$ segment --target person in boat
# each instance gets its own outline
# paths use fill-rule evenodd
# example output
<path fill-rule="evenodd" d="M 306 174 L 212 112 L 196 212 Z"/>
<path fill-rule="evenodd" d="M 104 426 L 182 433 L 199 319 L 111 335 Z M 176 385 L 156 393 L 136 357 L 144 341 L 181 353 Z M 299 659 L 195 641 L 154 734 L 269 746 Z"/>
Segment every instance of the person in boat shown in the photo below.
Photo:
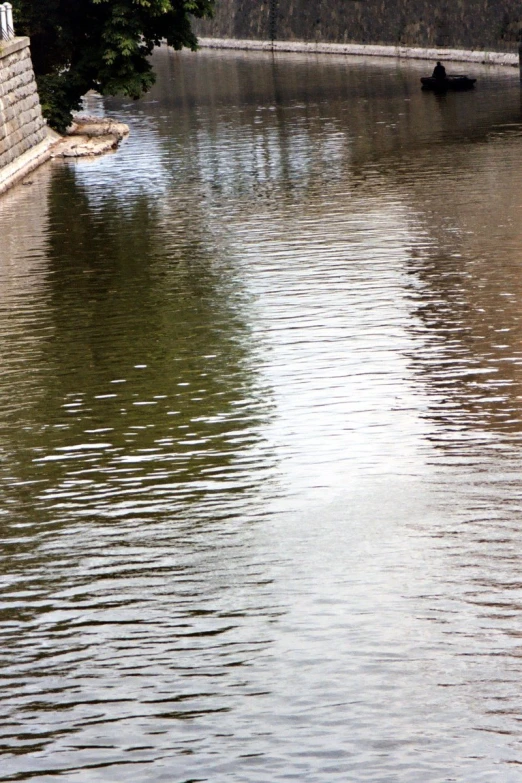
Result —
<path fill-rule="evenodd" d="M 432 78 L 436 79 L 437 81 L 441 81 L 446 79 L 446 68 L 442 65 L 440 61 L 438 61 L 434 69 L 432 74 Z"/>

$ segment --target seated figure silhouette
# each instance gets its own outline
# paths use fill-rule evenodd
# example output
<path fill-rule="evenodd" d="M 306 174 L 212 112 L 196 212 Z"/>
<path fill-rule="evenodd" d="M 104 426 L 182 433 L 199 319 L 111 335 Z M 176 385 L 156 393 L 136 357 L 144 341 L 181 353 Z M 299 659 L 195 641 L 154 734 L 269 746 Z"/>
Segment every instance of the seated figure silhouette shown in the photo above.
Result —
<path fill-rule="evenodd" d="M 436 79 L 438 81 L 443 81 L 446 77 L 446 72 L 445 67 L 438 60 L 432 74 L 432 78 Z"/>

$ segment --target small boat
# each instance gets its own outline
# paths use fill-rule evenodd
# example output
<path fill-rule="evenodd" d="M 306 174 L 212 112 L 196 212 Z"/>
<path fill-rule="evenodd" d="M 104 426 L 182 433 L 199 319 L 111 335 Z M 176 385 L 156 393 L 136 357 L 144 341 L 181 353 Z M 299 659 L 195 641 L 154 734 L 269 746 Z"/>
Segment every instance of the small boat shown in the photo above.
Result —
<path fill-rule="evenodd" d="M 466 75 L 449 75 L 442 79 L 438 79 L 433 77 L 422 77 L 421 80 L 423 90 L 430 90 L 436 92 L 445 92 L 449 90 L 456 91 L 460 91 L 472 89 L 474 87 L 476 80 L 475 78 L 471 78 Z"/>

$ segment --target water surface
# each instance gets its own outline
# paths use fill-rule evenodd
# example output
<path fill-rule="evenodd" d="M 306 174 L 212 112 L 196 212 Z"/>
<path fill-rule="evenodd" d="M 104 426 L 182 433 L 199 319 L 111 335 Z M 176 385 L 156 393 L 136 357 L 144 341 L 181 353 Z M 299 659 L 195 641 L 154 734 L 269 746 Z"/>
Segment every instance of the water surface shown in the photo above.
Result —
<path fill-rule="evenodd" d="M 522 125 L 517 71 L 466 65 L 478 81 L 474 92 L 435 97 L 418 89 L 428 64 L 352 58 L 209 52 L 174 54 L 162 49 L 155 57 L 159 83 L 140 103 L 89 98 L 88 110 L 128 121 L 132 134 L 114 156 L 45 166 L 0 200 L 1 735 L 3 780 L 76 783 L 321 782 L 519 781 L 522 761 L 521 526 L 522 455 Z"/>

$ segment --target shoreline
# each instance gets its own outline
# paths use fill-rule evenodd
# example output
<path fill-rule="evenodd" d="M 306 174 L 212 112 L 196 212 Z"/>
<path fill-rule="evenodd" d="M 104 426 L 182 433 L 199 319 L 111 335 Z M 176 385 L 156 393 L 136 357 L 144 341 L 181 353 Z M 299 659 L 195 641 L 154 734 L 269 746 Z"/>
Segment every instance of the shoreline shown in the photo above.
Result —
<path fill-rule="evenodd" d="M 46 138 L 36 146 L 28 150 L 9 164 L 0 169 L 0 196 L 22 181 L 35 170 L 45 163 L 52 159 L 61 158 L 95 157 L 115 150 L 124 137 L 130 132 L 128 126 L 105 117 L 92 117 L 80 114 L 74 116 L 73 124 L 63 136 L 48 128 L 46 130 Z"/>
<path fill-rule="evenodd" d="M 394 57 L 399 59 L 438 60 L 518 67 L 519 63 L 519 55 L 514 53 L 457 49 L 430 48 L 368 44 L 343 44 L 337 43 L 266 40 L 209 38 L 198 38 L 198 46 L 203 49 L 227 49 L 261 51 L 348 55 L 386 57 Z"/>
<path fill-rule="evenodd" d="M 198 38 L 198 44 L 201 49 L 212 49 L 341 55 L 441 61 L 465 62 L 498 66 L 519 67 L 519 55 L 514 53 L 455 49 L 445 49 L 369 44 L 348 44 L 317 42 L 207 38 Z M 82 118 L 90 128 L 81 130 L 77 125 L 72 134 L 62 137 L 47 128 L 47 137 L 40 143 L 20 156 L 0 170 L 0 196 L 30 173 L 51 158 L 62 157 L 79 157 L 100 155 L 116 148 L 121 140 L 128 132 L 128 127 L 108 128 L 93 128 L 94 123 L 103 126 L 102 118 Z"/>

